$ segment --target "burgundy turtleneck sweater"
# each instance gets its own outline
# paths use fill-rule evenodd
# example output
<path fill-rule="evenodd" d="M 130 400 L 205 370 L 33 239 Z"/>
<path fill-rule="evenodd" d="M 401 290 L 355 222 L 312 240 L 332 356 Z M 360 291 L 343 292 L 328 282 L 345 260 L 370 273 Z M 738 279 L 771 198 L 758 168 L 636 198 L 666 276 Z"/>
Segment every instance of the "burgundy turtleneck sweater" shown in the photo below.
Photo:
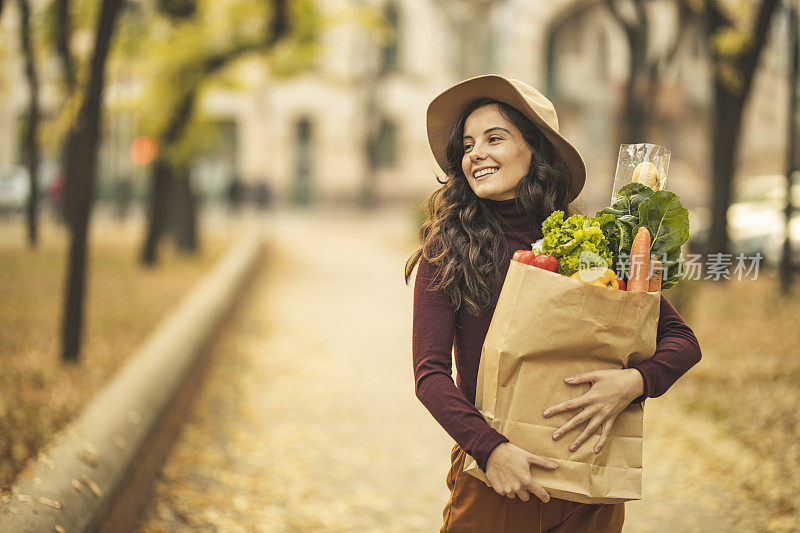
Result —
<path fill-rule="evenodd" d="M 491 307 L 475 317 L 462 309 L 455 314 L 448 297 L 441 291 L 427 291 L 435 268 L 422 256 L 418 266 L 414 290 L 412 345 L 416 395 L 439 423 L 464 451 L 474 457 L 480 468 L 485 471 L 489 457 L 494 448 L 509 439 L 490 427 L 474 405 L 480 354 L 502 286 L 502 281 L 494 287 Z M 696 336 L 662 294 L 657 335 L 657 347 L 653 357 L 633 366 L 642 374 L 645 393 L 633 402 L 639 402 L 648 397 L 659 397 L 681 376 L 700 360 L 701 352 Z M 500 218 L 508 249 L 501 276 L 504 281 L 514 250 L 531 248 L 531 244 L 542 237 L 541 228 L 533 226 L 516 205 L 516 199 L 499 201 L 480 199 Z M 452 375 L 452 358 L 454 354 L 457 377 L 455 384 Z"/>

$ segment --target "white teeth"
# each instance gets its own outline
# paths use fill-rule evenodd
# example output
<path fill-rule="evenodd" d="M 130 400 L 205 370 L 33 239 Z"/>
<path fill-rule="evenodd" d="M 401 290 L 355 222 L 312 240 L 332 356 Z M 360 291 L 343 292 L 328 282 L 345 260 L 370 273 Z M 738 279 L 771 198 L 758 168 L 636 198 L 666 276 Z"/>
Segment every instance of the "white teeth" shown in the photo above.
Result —
<path fill-rule="evenodd" d="M 483 169 L 478 171 L 474 173 L 474 177 L 477 178 L 484 176 L 484 175 L 496 173 L 499 170 L 496 168 L 486 168 L 488 169 Z"/>

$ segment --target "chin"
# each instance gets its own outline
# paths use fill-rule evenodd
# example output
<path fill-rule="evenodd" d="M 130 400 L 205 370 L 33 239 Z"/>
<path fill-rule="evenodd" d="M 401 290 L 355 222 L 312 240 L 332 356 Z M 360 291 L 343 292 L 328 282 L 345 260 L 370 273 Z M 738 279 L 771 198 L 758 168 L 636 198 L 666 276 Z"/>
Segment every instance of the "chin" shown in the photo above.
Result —
<path fill-rule="evenodd" d="M 507 196 L 508 194 L 506 191 L 498 192 L 494 190 L 488 190 L 479 188 L 473 192 L 480 198 L 491 200 L 500 201 L 502 196 Z"/>

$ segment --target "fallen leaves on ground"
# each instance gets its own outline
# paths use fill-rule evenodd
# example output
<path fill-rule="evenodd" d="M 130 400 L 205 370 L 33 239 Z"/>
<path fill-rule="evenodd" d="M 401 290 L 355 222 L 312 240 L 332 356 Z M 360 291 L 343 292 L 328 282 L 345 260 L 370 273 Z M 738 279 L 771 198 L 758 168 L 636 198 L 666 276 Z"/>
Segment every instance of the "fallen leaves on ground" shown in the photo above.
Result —
<path fill-rule="evenodd" d="M 24 224 L 20 219 L 0 222 L 0 325 L 0 424 L 0 487 L 9 486 L 25 464 L 49 438 L 73 418 L 80 409 L 115 372 L 126 358 L 210 269 L 232 239 L 226 236 L 212 233 L 204 240 L 202 253 L 196 257 L 180 256 L 166 246 L 162 251 L 162 263 L 155 269 L 146 269 L 137 264 L 138 250 L 144 229 L 136 220 L 122 221 L 96 216 L 89 241 L 83 345 L 80 362 L 66 365 L 60 361 L 60 323 L 64 294 L 65 263 L 67 259 L 68 236 L 65 229 L 46 218 L 42 219 L 39 246 L 32 251 L 26 244 Z"/>

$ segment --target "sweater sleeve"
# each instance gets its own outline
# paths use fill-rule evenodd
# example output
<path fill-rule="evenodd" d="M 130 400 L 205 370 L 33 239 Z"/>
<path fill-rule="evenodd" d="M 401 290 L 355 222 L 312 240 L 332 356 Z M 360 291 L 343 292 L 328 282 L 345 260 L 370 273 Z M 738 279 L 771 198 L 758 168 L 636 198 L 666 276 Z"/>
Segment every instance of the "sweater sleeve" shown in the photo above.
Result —
<path fill-rule="evenodd" d="M 509 440 L 492 428 L 476 408 L 455 385 L 452 376 L 452 352 L 455 329 L 455 315 L 448 297 L 442 290 L 432 291 L 428 290 L 435 268 L 422 256 L 419 263 L 414 288 L 412 346 L 416 396 L 448 434 L 455 440 L 464 451 L 472 456 L 484 472 L 490 455 L 496 446 Z"/>
<path fill-rule="evenodd" d="M 701 351 L 697 340 L 693 332 L 674 308 L 662 294 L 660 302 L 660 315 L 657 332 L 657 347 L 653 356 L 649 359 L 633 365 L 642 375 L 644 384 L 644 393 L 633 402 L 640 402 L 649 397 L 657 397 L 662 395 L 684 374 L 701 359 Z"/>

